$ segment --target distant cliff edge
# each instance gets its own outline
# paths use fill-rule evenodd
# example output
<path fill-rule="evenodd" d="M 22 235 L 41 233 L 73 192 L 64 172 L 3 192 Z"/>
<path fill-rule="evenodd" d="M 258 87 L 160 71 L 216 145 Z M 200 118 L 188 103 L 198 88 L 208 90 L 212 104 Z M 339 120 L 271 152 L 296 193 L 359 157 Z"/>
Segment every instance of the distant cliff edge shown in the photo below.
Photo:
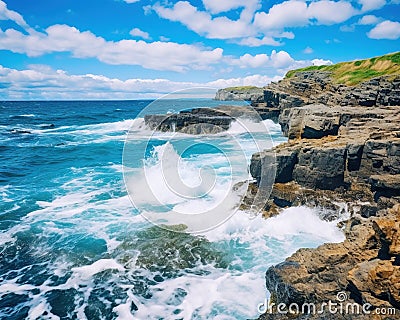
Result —
<path fill-rule="evenodd" d="M 218 90 L 215 97 L 215 100 L 226 101 L 242 100 L 249 101 L 255 101 L 262 97 L 264 88 L 261 88 L 253 86 L 242 86 L 240 87 L 231 87 L 223 89 Z"/>

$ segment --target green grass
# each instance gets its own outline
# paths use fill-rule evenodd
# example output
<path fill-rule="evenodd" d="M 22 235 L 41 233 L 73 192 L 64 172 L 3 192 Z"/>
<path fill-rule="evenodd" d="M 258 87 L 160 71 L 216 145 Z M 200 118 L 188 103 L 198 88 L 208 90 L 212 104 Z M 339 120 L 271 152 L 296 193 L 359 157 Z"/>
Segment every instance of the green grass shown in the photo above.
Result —
<path fill-rule="evenodd" d="M 391 76 L 400 75 L 400 52 L 395 53 L 363 60 L 359 60 L 350 62 L 344 62 L 333 65 L 323 66 L 312 66 L 290 71 L 286 74 L 286 78 L 292 78 L 297 72 L 318 70 L 321 71 L 331 72 L 333 80 L 337 83 L 340 83 L 348 85 L 355 85 L 371 79 L 375 77 L 386 75 Z"/>

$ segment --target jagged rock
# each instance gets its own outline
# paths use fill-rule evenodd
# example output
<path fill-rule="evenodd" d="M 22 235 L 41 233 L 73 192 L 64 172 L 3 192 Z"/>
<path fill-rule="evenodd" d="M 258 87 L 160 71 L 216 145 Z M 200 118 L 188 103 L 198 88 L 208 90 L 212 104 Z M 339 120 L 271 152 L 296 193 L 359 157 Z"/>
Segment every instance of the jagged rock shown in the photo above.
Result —
<path fill-rule="evenodd" d="M 201 115 L 185 113 L 179 113 L 181 114 L 161 115 L 145 115 L 145 124 L 151 129 L 166 132 L 181 132 L 191 134 L 201 134 L 218 133 L 229 129 L 232 119 L 232 118 L 224 115 L 216 116 Z"/>
<path fill-rule="evenodd" d="M 266 286 L 278 303 L 283 303 L 287 304 L 294 303 L 301 305 L 305 302 L 318 305 L 329 300 L 337 302 L 337 292 L 347 292 L 348 302 L 355 303 L 370 303 L 374 308 L 383 306 L 399 308 L 400 268 L 398 259 L 400 251 L 400 236 L 399 232 L 400 214 L 400 204 L 386 212 L 381 212 L 379 217 L 374 217 L 370 220 L 358 220 L 354 218 L 347 223 L 346 234 L 346 239 L 343 243 L 331 244 L 325 244 L 315 249 L 300 249 L 284 262 L 267 270 L 266 275 Z"/>
<path fill-rule="evenodd" d="M 244 100 L 247 101 L 258 101 L 262 100 L 263 97 L 263 93 L 264 89 L 262 88 L 255 88 L 257 87 L 249 88 L 245 87 L 241 88 L 237 88 L 233 87 L 235 88 L 230 88 L 222 89 L 218 90 L 215 97 L 215 100 L 226 101 Z"/>
<path fill-rule="evenodd" d="M 378 207 L 376 206 L 366 205 L 362 205 L 360 209 L 360 215 L 364 218 L 368 218 L 374 216 L 376 216 L 378 209 Z"/>
<path fill-rule="evenodd" d="M 356 87 L 351 87 L 344 85 L 334 83 L 330 77 L 331 73 L 326 71 L 308 71 L 304 72 L 298 72 L 290 79 L 286 78 L 276 83 L 272 83 L 264 90 L 264 101 L 270 106 L 282 109 L 293 108 L 309 104 L 325 104 L 331 106 L 359 106 L 363 107 L 382 106 L 396 106 L 400 105 L 400 76 L 395 78 L 386 76 L 375 78 L 361 84 Z"/>
<path fill-rule="evenodd" d="M 295 165 L 298 161 L 298 156 L 299 148 L 295 148 L 291 149 L 290 148 L 286 149 L 267 150 L 253 155 L 251 160 L 250 167 L 250 172 L 252 176 L 256 179 L 259 184 L 262 174 L 262 167 L 266 161 L 263 159 L 268 159 L 269 162 L 273 157 L 276 162 L 276 173 L 275 182 L 281 183 L 284 182 L 288 182 L 293 180 L 293 170 Z"/>
<path fill-rule="evenodd" d="M 324 219 L 330 219 L 344 207 L 353 217 L 344 226 L 346 239 L 343 243 L 322 245 L 316 249 L 301 249 L 281 264 L 270 268 L 266 273 L 266 284 L 276 302 L 291 303 L 313 302 L 318 306 L 330 299 L 335 301 L 337 292 L 345 291 L 352 303 L 369 303 L 375 308 L 382 306 L 400 309 L 400 151 L 400 77 L 379 77 L 352 87 L 336 84 L 331 79 L 328 72 L 298 72 L 294 77 L 269 85 L 264 92 L 264 102 L 266 106 L 280 109 L 279 121 L 282 131 L 289 141 L 271 150 L 255 154 L 252 159 L 251 173 L 259 182 L 262 176 L 263 157 L 272 158 L 275 151 L 277 174 L 271 194 L 265 208 L 264 216 L 276 215 L 282 207 L 304 205 L 326 209 Z M 288 315 L 265 314 L 259 319 L 335 319 L 339 316 L 294 314 Z M 365 315 L 343 315 L 342 319 L 365 319 Z M 369 319 L 385 319 L 381 316 L 370 314 Z M 400 310 L 396 310 L 398 315 L 387 319 L 400 319 Z"/>
<path fill-rule="evenodd" d="M 326 106 L 326 105 L 319 104 L 317 105 L 309 105 L 297 108 L 292 108 L 284 110 L 279 118 L 279 122 L 284 129 L 285 135 L 289 137 L 289 139 L 303 138 L 318 139 L 330 135 L 337 135 L 340 123 L 340 110 Z"/>
<path fill-rule="evenodd" d="M 385 175 L 373 175 L 370 177 L 370 181 L 372 188 L 372 190 L 377 191 L 380 195 L 382 194 L 386 196 L 396 196 L 400 195 L 400 174 L 393 175 L 387 174 L 383 174 Z"/>
<path fill-rule="evenodd" d="M 345 146 L 330 147 L 322 146 L 321 147 L 303 148 L 300 152 L 298 158 L 298 162 L 293 171 L 293 177 L 295 181 L 304 186 L 311 188 L 327 189 L 332 190 L 344 185 L 345 155 Z"/>
<path fill-rule="evenodd" d="M 356 301 L 361 304 L 369 303 L 375 307 L 390 307 L 394 306 L 400 309 L 400 266 L 394 266 L 391 261 L 375 259 L 370 261 L 365 261 L 360 263 L 348 273 L 349 288 Z"/>

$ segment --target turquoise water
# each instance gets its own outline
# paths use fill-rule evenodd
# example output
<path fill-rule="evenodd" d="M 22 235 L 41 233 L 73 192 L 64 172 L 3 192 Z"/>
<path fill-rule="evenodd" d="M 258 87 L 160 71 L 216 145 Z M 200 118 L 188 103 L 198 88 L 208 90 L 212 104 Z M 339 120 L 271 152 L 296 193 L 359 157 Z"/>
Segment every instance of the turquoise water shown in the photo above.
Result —
<path fill-rule="evenodd" d="M 171 132 L 151 136 L 143 125 L 143 119 L 134 119 L 151 101 L 63 102 L 0 102 L 0 319 L 237 319 L 257 317 L 257 305 L 265 298 L 264 273 L 267 267 L 282 260 L 301 247 L 314 247 L 326 241 L 339 241 L 344 238 L 333 223 L 323 222 L 318 217 L 318 213 L 305 208 L 291 208 L 276 218 L 265 221 L 240 211 L 219 227 L 197 235 L 170 232 L 152 225 L 139 213 L 144 207 L 160 210 L 146 202 L 134 208 L 124 183 L 122 157 L 125 139 L 130 128 L 134 126 L 138 148 L 149 141 L 145 164 L 154 172 L 160 150 L 168 150 L 168 158 L 175 157 L 187 161 L 186 174 L 207 164 L 215 170 L 217 185 L 222 189 L 229 169 L 214 147 L 206 143 L 207 137 L 182 136 L 170 143 Z M 179 110 L 189 103 L 185 101 L 168 101 L 158 104 L 157 113 Z M 252 153 L 248 133 L 232 128 L 229 134 L 238 138 L 243 146 L 250 145 L 245 155 L 248 162 Z M 275 144 L 284 141 L 278 126 L 266 120 Z M 201 208 L 201 203 L 185 202 L 173 202 L 166 205 L 184 208 Z M 219 103 L 211 100 L 190 100 L 190 107 L 212 106 Z M 220 136 L 216 145 L 235 151 L 228 138 Z M 139 169 L 144 163 L 134 159 L 128 168 Z M 141 186 L 134 181 L 131 186 L 135 193 Z M 185 148 L 194 142 L 198 143 L 194 148 Z M 158 184 L 156 173 L 153 179 Z"/>

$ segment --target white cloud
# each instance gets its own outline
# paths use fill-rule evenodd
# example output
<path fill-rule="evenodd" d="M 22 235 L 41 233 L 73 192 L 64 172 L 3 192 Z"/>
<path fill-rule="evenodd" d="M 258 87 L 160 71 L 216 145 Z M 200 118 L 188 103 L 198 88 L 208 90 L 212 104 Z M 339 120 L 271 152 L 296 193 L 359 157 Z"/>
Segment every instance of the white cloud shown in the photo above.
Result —
<path fill-rule="evenodd" d="M 361 10 L 364 12 L 367 11 L 374 10 L 378 9 L 382 7 L 386 4 L 386 0 L 358 0 L 358 1 L 362 6 Z"/>
<path fill-rule="evenodd" d="M 142 29 L 137 28 L 133 28 L 130 32 L 130 36 L 131 35 L 135 37 L 139 37 L 147 40 L 151 38 L 150 37 L 149 33 L 146 32 L 141 30 Z"/>
<path fill-rule="evenodd" d="M 213 18 L 207 11 L 200 11 L 195 7 L 186 1 L 179 1 L 169 8 L 157 4 L 152 7 L 155 12 L 161 17 L 166 19 L 184 24 L 187 28 L 201 35 L 203 35 L 209 38 L 220 39 L 239 38 L 254 35 L 256 30 L 250 25 L 250 21 L 247 19 L 232 20 L 224 16 Z"/>
<path fill-rule="evenodd" d="M 301 1 L 292 0 L 282 2 L 271 7 L 268 13 L 260 12 L 255 14 L 254 23 L 258 28 L 265 29 L 282 29 L 286 27 L 301 26 L 308 24 L 307 5 L 305 2 Z"/>
<path fill-rule="evenodd" d="M 306 54 L 312 54 L 314 51 L 311 47 L 307 46 L 302 52 Z"/>
<path fill-rule="evenodd" d="M 62 70 L 53 70 L 46 66 L 31 66 L 31 68 L 26 70 L 19 70 L 7 68 L 0 65 L 0 96 L 4 99 L 98 99 L 125 99 L 154 98 L 177 90 L 198 87 L 209 87 L 217 89 L 231 86 L 248 85 L 264 86 L 273 81 L 280 80 L 280 76 L 271 77 L 257 74 L 244 77 L 221 79 L 203 83 L 189 82 L 178 82 L 165 79 L 130 79 L 126 80 L 114 79 L 99 75 L 88 74 L 82 75 L 70 75 Z"/>
<path fill-rule="evenodd" d="M 257 47 L 265 45 L 274 46 L 279 46 L 283 45 L 282 43 L 276 40 L 273 37 L 265 36 L 262 38 L 250 37 L 241 39 L 238 43 L 241 45 L 252 47 Z"/>
<path fill-rule="evenodd" d="M 342 25 L 339 29 L 343 32 L 354 32 L 356 27 L 356 26 L 363 25 L 375 25 L 383 19 L 377 17 L 373 15 L 366 15 L 362 17 L 357 21 L 357 22 L 350 25 Z"/>
<path fill-rule="evenodd" d="M 223 50 L 220 48 L 212 49 L 205 49 L 194 45 L 182 44 L 171 42 L 154 42 L 148 43 L 141 40 L 123 40 L 115 42 L 111 41 L 107 41 L 103 38 L 99 37 L 88 31 L 82 32 L 75 28 L 65 25 L 53 25 L 46 29 L 46 33 L 37 33 L 26 35 L 13 29 L 9 29 L 4 32 L 0 29 L 0 49 L 8 50 L 19 53 L 24 53 L 31 57 L 39 56 L 47 53 L 56 52 L 71 52 L 74 57 L 79 58 L 96 58 L 100 61 L 108 64 L 117 65 L 139 65 L 145 68 L 157 70 L 168 70 L 182 72 L 192 69 L 196 70 L 209 68 L 213 64 L 220 62 L 223 56 Z"/>
<path fill-rule="evenodd" d="M 291 32 L 280 32 L 274 31 L 272 32 L 266 32 L 266 35 L 261 38 L 256 37 L 252 37 L 244 38 L 239 41 L 237 41 L 238 44 L 247 46 L 252 47 L 257 47 L 266 45 L 271 46 L 282 46 L 284 43 L 275 39 L 279 39 L 279 40 L 284 38 L 289 39 L 294 39 L 295 35 Z"/>
<path fill-rule="evenodd" d="M 318 24 L 325 25 L 329 25 L 338 23 L 343 22 L 347 20 L 354 15 L 358 13 L 356 9 L 352 7 L 350 3 L 345 1 L 341 1 L 335 2 L 336 1 L 321 0 L 323 1 L 311 2 L 308 8 L 308 15 L 310 19 L 316 19 Z"/>
<path fill-rule="evenodd" d="M 29 27 L 22 16 L 18 13 L 14 11 L 8 9 L 6 4 L 5 2 L 0 0 L 0 20 L 9 20 L 13 21 L 19 25 L 24 28 L 29 29 Z"/>
<path fill-rule="evenodd" d="M 281 69 L 282 68 L 286 68 L 292 65 L 295 61 L 286 51 L 281 51 L 277 52 L 274 50 L 272 50 L 270 58 L 272 63 L 272 67 Z"/>
<path fill-rule="evenodd" d="M 331 65 L 334 63 L 330 60 L 318 59 L 314 59 L 310 62 L 312 62 L 312 65 L 317 66 L 327 65 Z"/>
<path fill-rule="evenodd" d="M 268 12 L 260 12 L 255 14 L 254 22 L 256 26 L 262 29 L 281 29 L 291 27 L 305 26 L 311 24 L 329 25 L 345 21 L 357 13 L 357 11 L 349 2 L 343 1 L 330 1 L 326 0 L 318 1 L 312 1 L 308 6 L 305 1 L 295 0 L 289 0 L 272 6 Z"/>
<path fill-rule="evenodd" d="M 122 0 L 129 4 L 131 3 L 135 3 L 141 1 L 139 0 Z"/>
<path fill-rule="evenodd" d="M 209 86 L 217 88 L 223 88 L 235 86 L 250 86 L 248 85 L 262 87 L 267 85 L 268 84 L 273 81 L 278 81 L 283 78 L 281 77 L 283 76 L 277 76 L 271 77 L 263 75 L 257 74 L 253 75 L 252 75 L 241 78 L 219 79 L 208 83 Z"/>
<path fill-rule="evenodd" d="M 265 54 L 259 54 L 255 55 L 245 54 L 238 58 L 240 59 L 231 59 L 230 64 L 233 65 L 238 66 L 241 68 L 272 68 L 280 70 L 285 69 L 295 64 L 296 62 L 290 55 L 290 54 L 285 51 L 281 51 L 277 52 L 276 50 L 272 50 L 271 55 L 269 56 Z"/>
<path fill-rule="evenodd" d="M 265 45 L 277 46 L 282 44 L 278 36 L 272 33 L 284 30 L 287 28 L 298 27 L 310 25 L 331 25 L 341 23 L 356 15 L 361 14 L 360 10 L 353 7 L 350 1 L 316 0 L 311 1 L 301 0 L 287 0 L 274 5 L 266 12 L 258 12 L 262 0 L 250 0 L 246 1 L 238 0 L 203 0 L 205 11 L 200 10 L 188 1 L 179 1 L 173 4 L 166 2 L 144 7 L 146 14 L 151 10 L 155 12 L 161 17 L 175 22 L 179 22 L 191 30 L 202 36 L 213 39 L 233 39 L 238 44 L 255 47 Z M 214 15 L 232 10 L 237 8 L 241 15 L 239 19 L 233 20 L 225 16 Z M 377 7 L 378 3 L 386 0 L 361 0 L 365 9 Z M 342 26 L 343 31 L 347 31 L 346 26 Z"/>
<path fill-rule="evenodd" d="M 229 11 L 233 9 L 235 9 L 246 6 L 246 2 L 242 0 L 203 0 L 203 4 L 206 9 L 212 14 L 216 14 Z"/>
<path fill-rule="evenodd" d="M 359 19 L 360 20 L 356 23 L 359 25 L 374 25 L 378 23 L 381 19 L 373 15 L 366 15 Z"/>
<path fill-rule="evenodd" d="M 400 38 L 400 23 L 387 20 L 378 24 L 371 30 L 367 33 L 367 36 L 372 39 L 384 39 L 395 40 Z"/>
<path fill-rule="evenodd" d="M 258 68 L 267 66 L 269 62 L 270 58 L 265 54 L 258 54 L 254 56 L 249 54 L 245 54 L 239 58 L 238 63 L 239 64 L 241 68 Z"/>

